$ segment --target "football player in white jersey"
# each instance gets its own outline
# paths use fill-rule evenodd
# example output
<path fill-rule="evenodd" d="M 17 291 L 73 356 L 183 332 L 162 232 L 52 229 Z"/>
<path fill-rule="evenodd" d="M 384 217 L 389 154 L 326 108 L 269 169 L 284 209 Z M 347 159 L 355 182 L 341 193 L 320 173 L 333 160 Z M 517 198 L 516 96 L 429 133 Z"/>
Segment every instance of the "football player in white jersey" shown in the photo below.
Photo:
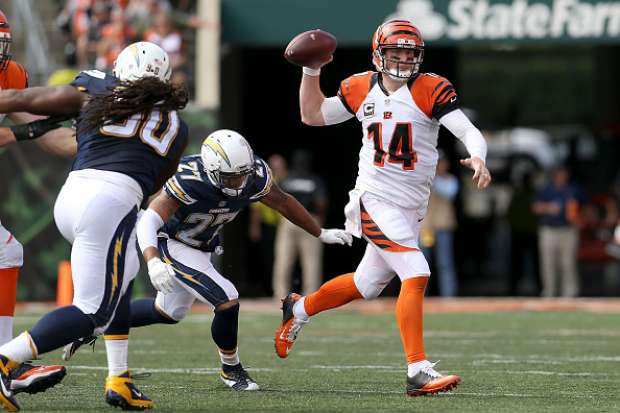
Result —
<path fill-rule="evenodd" d="M 343 122 L 355 116 L 362 123 L 362 144 L 357 182 L 345 210 L 347 230 L 368 242 L 365 254 L 354 273 L 342 275 L 324 283 L 318 291 L 303 297 L 290 293 L 283 301 L 283 320 L 276 332 L 275 341 L 276 352 L 282 358 L 287 357 L 301 328 L 311 316 L 360 298 L 369 299 L 377 297 L 396 273 L 402 282 L 396 306 L 396 316 L 407 361 L 407 395 L 416 396 L 451 390 L 460 383 L 460 377 L 453 375 L 442 376 L 426 358 L 423 339 L 423 298 L 430 272 L 428 264 L 418 246 L 420 223 L 425 214 L 438 157 L 436 146 L 440 125 L 444 126 L 465 144 L 470 156 L 460 163 L 474 171 L 473 178 L 479 188 L 484 189 L 490 184 L 491 176 L 485 165 L 486 143 L 479 130 L 473 125 L 459 108 L 458 96 L 448 80 L 438 75 L 418 72 L 424 56 L 424 42 L 418 29 L 408 20 L 391 20 L 379 26 L 372 39 L 373 61 L 376 70 L 350 76 L 341 83 L 337 96 L 326 98 L 320 88 L 320 69 L 332 59 L 304 68 L 300 91 L 301 118 L 306 125 L 321 126 Z"/>

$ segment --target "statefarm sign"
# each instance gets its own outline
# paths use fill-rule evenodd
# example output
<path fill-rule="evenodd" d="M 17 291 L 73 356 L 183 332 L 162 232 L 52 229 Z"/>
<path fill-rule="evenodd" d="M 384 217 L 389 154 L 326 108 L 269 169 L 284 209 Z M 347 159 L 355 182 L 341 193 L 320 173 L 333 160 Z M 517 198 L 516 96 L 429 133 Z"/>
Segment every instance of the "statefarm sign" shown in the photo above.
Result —
<path fill-rule="evenodd" d="M 592 1 L 568 0 L 539 1 L 517 0 L 510 1 L 464 0 L 434 1 L 428 0 L 400 0 L 396 11 L 387 18 L 406 18 L 418 25 L 425 39 L 441 41 L 458 40 L 518 40 L 523 41 L 552 40 L 561 41 L 592 40 L 612 42 L 620 42 L 620 1 Z M 439 10 L 442 5 L 445 9 Z"/>

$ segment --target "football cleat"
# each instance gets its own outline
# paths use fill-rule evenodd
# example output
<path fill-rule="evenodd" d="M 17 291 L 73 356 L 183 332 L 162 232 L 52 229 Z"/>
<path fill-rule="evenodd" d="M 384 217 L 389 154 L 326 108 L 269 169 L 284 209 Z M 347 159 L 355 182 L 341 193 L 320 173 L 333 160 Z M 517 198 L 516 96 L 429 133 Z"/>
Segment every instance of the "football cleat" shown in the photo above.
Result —
<path fill-rule="evenodd" d="M 446 376 L 442 375 L 435 370 L 434 367 L 437 363 L 433 363 L 427 362 L 428 364 L 412 377 L 407 376 L 407 382 L 406 391 L 407 395 L 413 397 L 442 392 L 449 391 L 455 388 L 461 381 L 460 377 L 456 375 L 450 375 Z"/>
<path fill-rule="evenodd" d="M 259 390 L 258 384 L 252 379 L 244 368 L 239 364 L 232 368 L 226 369 L 222 368 L 220 375 L 221 380 L 229 387 L 235 390 L 240 391 L 252 391 Z"/>
<path fill-rule="evenodd" d="M 301 295 L 294 293 L 289 293 L 282 301 L 282 305 L 283 319 L 281 324 L 276 331 L 275 336 L 275 348 L 277 355 L 281 358 L 286 358 L 288 355 L 302 327 L 308 320 L 294 319 L 293 308 L 294 304 L 301 299 Z"/>
<path fill-rule="evenodd" d="M 4 356 L 0 356 L 0 405 L 6 410 L 10 412 L 17 412 L 21 409 L 15 398 L 13 393 L 10 388 L 10 369 L 13 367 L 18 366 L 13 362 Z"/>
<path fill-rule="evenodd" d="M 62 359 L 65 361 L 69 361 L 75 353 L 81 346 L 86 345 L 91 345 L 94 352 L 94 346 L 98 336 L 90 336 L 81 338 L 67 345 L 63 348 Z"/>
<path fill-rule="evenodd" d="M 153 406 L 153 401 L 140 391 L 134 384 L 129 371 L 128 371 L 118 376 L 109 376 L 106 378 L 105 389 L 105 401 L 112 406 L 119 407 L 123 410 L 140 410 L 151 409 Z"/>
<path fill-rule="evenodd" d="M 10 385 L 11 390 L 16 394 L 22 392 L 33 394 L 43 392 L 61 382 L 66 375 L 66 370 L 64 366 L 58 365 L 44 365 L 38 366 L 25 362 L 11 370 L 9 375 L 11 380 Z"/>

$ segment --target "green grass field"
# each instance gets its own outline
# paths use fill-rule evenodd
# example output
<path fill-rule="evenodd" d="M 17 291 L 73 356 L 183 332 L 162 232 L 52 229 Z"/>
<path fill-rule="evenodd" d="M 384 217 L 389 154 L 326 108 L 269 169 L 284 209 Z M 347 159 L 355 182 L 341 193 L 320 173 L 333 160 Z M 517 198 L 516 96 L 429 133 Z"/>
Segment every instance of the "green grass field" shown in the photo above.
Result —
<path fill-rule="evenodd" d="M 274 354 L 272 334 L 279 319 L 278 314 L 242 312 L 240 324 L 240 353 L 244 364 L 263 389 L 259 392 L 241 394 L 231 391 L 220 382 L 218 375 L 219 360 L 210 336 L 210 314 L 194 314 L 179 325 L 150 327 L 133 330 L 130 348 L 130 364 L 135 372 L 149 372 L 150 376 L 138 381 L 138 387 L 155 400 L 157 412 L 393 412 L 620 412 L 620 315 L 578 312 L 449 314 L 431 314 L 426 317 L 426 350 L 431 361 L 442 360 L 436 368 L 441 372 L 459 374 L 463 380 L 455 392 L 411 399 L 404 395 L 405 368 L 398 332 L 392 315 L 368 315 L 344 311 L 333 311 L 314 318 L 304 329 L 289 359 L 281 360 Z M 108 412 L 113 410 L 103 400 L 103 384 L 106 373 L 104 343 L 98 340 L 94 353 L 88 348 L 79 351 L 68 365 L 68 375 L 61 385 L 38 395 L 19 394 L 18 399 L 24 411 L 65 412 Z M 18 316 L 16 328 L 28 328 L 36 318 L 32 316 Z M 45 357 L 44 363 L 60 362 L 59 351 Z"/>

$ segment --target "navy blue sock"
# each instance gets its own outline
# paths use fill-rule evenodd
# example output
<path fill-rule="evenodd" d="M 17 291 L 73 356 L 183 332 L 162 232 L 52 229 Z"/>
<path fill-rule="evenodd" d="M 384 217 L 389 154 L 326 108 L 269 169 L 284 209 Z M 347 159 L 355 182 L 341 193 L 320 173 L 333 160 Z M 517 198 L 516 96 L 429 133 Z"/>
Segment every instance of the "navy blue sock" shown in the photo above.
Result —
<path fill-rule="evenodd" d="M 131 298 L 133 285 L 133 281 L 131 281 L 124 295 L 119 302 L 113 319 L 104 333 L 106 335 L 128 335 L 130 327 L 131 305 Z"/>
<path fill-rule="evenodd" d="M 57 309 L 43 316 L 29 331 L 29 333 L 33 340 L 37 348 L 39 354 L 43 354 L 61 347 L 74 341 L 80 338 L 92 335 L 96 326 L 94 320 L 75 306 L 71 305 Z"/>
<path fill-rule="evenodd" d="M 224 310 L 216 310 L 214 313 L 214 318 L 211 325 L 211 331 L 212 337 L 217 346 L 222 350 L 234 350 L 237 346 L 238 323 L 239 305 L 238 303 Z"/>
<path fill-rule="evenodd" d="M 145 299 L 135 300 L 131 302 L 130 317 L 132 328 L 150 325 L 153 324 L 176 324 L 178 321 L 165 316 L 155 308 L 155 299 L 151 298 L 147 298 Z"/>

